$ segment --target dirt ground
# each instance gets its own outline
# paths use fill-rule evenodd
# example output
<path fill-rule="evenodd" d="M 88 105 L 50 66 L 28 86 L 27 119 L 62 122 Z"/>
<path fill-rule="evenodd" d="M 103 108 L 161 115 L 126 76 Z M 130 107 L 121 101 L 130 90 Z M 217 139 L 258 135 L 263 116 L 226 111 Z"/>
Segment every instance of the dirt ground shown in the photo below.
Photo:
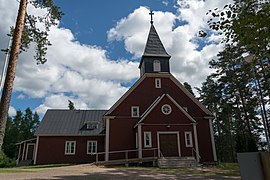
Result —
<path fill-rule="evenodd" d="M 83 180 L 87 179 L 92 180 L 144 180 L 159 180 L 163 180 L 192 179 L 199 180 L 208 179 L 215 180 L 236 179 L 238 180 L 242 178 L 238 177 L 216 175 L 212 175 L 208 173 L 206 174 L 185 174 L 173 171 L 165 171 L 149 170 L 149 168 L 143 169 L 145 168 L 114 168 L 100 167 L 88 164 L 83 164 L 85 165 L 80 165 L 60 167 L 46 168 L 39 170 L 27 172 L 0 173 L 0 180 L 17 180 L 44 179 L 42 180 L 49 179 L 57 179 L 62 180 L 60 179 L 75 180 L 73 179 Z"/>

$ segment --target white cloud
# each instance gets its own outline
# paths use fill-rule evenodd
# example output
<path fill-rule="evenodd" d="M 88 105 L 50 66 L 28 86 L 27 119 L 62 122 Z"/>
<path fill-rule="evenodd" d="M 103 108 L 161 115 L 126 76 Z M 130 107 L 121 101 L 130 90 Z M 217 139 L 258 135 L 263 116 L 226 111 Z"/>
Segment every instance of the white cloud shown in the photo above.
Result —
<path fill-rule="evenodd" d="M 52 46 L 48 48 L 47 57 L 48 61 L 43 65 L 37 65 L 33 58 L 34 52 L 34 46 L 26 53 L 20 54 L 15 81 L 14 90 L 22 94 L 26 94 L 30 98 L 43 98 L 43 102 L 36 108 L 36 112 L 43 113 L 49 108 L 67 108 L 68 103 L 68 99 L 72 100 L 77 108 L 108 108 L 128 89 L 120 84 L 127 84 L 139 77 L 138 63 L 124 59 L 120 53 L 118 59 L 110 59 L 107 55 L 107 51 L 100 47 L 93 45 L 86 45 L 76 41 L 72 32 L 68 29 L 56 27 L 52 27 L 49 36 Z M 208 45 L 198 50 L 199 44 L 202 40 L 197 37 L 198 31 L 207 27 L 206 23 L 207 19 L 205 14 L 208 10 L 217 7 L 221 7 L 230 0 L 221 1 L 211 0 L 177 0 L 177 14 L 169 12 L 154 11 L 154 24 L 162 42 L 168 52 L 172 57 L 170 61 L 172 73 L 182 82 L 187 82 L 194 86 L 200 86 L 210 72 L 208 65 L 208 61 L 212 59 L 223 46 L 213 44 L 220 39 L 214 35 L 207 39 Z M 125 46 L 126 51 L 133 54 L 134 58 L 140 58 L 143 52 L 150 26 L 149 19 L 149 10 L 145 7 L 139 7 L 127 16 L 119 20 L 115 26 L 108 30 L 107 37 L 111 44 L 114 41 L 123 41 Z M 14 25 L 18 3 L 17 1 L 12 1 L 0 0 L 0 17 L 4 17 L 0 23 L 0 41 L 1 48 L 5 48 L 8 43 L 8 39 L 6 35 L 9 30 L 9 26 Z M 29 7 L 29 11 L 39 14 L 45 13 L 44 10 L 37 10 Z M 3 63 L 4 55 L 1 53 L 0 67 Z M 182 21 L 186 21 L 184 25 Z"/>
<path fill-rule="evenodd" d="M 170 12 L 162 12 L 158 11 L 154 12 L 154 24 L 162 42 L 165 48 L 171 56 L 171 72 L 182 82 L 188 82 L 194 87 L 200 87 L 201 84 L 212 71 L 208 67 L 208 62 L 222 49 L 222 45 L 216 45 L 220 40 L 218 36 L 212 34 L 210 38 L 203 39 L 199 39 L 198 34 L 199 30 L 208 28 L 207 23 L 208 17 L 205 15 L 208 10 L 217 7 L 222 7 L 231 0 L 224 1 L 206 0 L 207 1 L 197 0 L 179 0 L 176 7 L 178 13 L 174 14 Z M 134 54 L 134 57 L 140 57 L 143 52 L 150 25 L 148 16 L 149 10 L 145 7 L 140 7 L 126 17 L 120 20 L 115 27 L 108 31 L 108 40 L 124 41 L 126 50 L 129 52 Z M 197 49 L 204 40 L 208 44 L 203 48 Z"/>
<path fill-rule="evenodd" d="M 115 40 L 118 41 L 124 41 L 125 47 L 126 50 L 131 53 L 134 54 L 134 58 L 138 58 L 142 56 L 149 31 L 150 24 L 149 18 L 149 9 L 145 7 L 140 7 L 135 10 L 125 18 L 121 19 L 117 24 L 116 27 L 112 28 L 108 31 L 108 39 L 111 41 Z M 168 12 L 162 12 L 158 11 L 154 13 L 154 24 L 163 28 L 157 29 L 161 39 L 166 47 L 171 46 L 172 41 L 171 32 L 174 23 L 175 17 L 172 13 Z"/>
<path fill-rule="evenodd" d="M 88 107 L 82 100 L 78 99 L 79 98 L 65 96 L 64 94 L 60 93 L 58 94 L 53 94 L 46 97 L 43 104 L 39 105 L 34 111 L 35 111 L 39 114 L 43 114 L 45 113 L 47 109 L 68 109 L 68 104 L 69 104 L 68 100 L 70 100 L 73 102 L 76 109 L 87 109 Z"/>
<path fill-rule="evenodd" d="M 9 107 L 8 115 L 11 117 L 15 116 L 16 114 L 16 109 L 12 106 Z"/>
<path fill-rule="evenodd" d="M 53 45 L 48 48 L 47 55 L 48 61 L 43 65 L 37 65 L 33 58 L 34 54 L 34 47 L 30 47 L 28 51 L 20 54 L 17 69 L 13 92 L 21 92 L 20 99 L 24 94 L 31 98 L 44 98 L 43 104 L 40 105 L 35 109 L 39 112 L 44 112 L 45 109 L 52 108 L 62 108 L 67 106 L 67 99 L 73 99 L 77 108 L 109 108 L 128 88 L 122 87 L 120 83 L 128 83 L 139 77 L 138 63 L 129 61 L 125 59 L 112 59 L 108 58 L 106 50 L 94 45 L 87 45 L 79 43 L 74 37 L 72 33 L 69 29 L 59 28 L 54 25 L 49 33 L 49 39 Z M 5 3 L 1 0 L 0 3 L 5 5 L 0 7 L 0 14 L 15 14 L 17 10 L 10 11 L 9 4 Z M 1 28 L 14 24 L 14 19 L 9 21 L 10 24 L 0 22 L 1 35 L 8 33 L 8 28 L 4 33 Z M 29 6 L 28 9 L 29 13 L 41 14 L 45 11 L 40 9 L 35 9 Z M 14 17 L 14 15 L 9 15 L 10 17 Z"/>

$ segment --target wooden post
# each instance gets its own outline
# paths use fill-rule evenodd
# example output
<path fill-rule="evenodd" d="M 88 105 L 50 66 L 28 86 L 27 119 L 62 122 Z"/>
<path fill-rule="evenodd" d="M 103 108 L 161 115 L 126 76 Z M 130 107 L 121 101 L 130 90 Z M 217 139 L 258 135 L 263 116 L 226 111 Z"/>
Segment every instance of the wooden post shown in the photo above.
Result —
<path fill-rule="evenodd" d="M 139 156 L 140 160 L 142 157 L 142 133 L 141 124 L 138 124 L 138 142 Z"/>
<path fill-rule="evenodd" d="M 96 163 L 98 163 L 98 154 L 96 152 Z"/>
<path fill-rule="evenodd" d="M 125 159 L 126 163 L 125 166 L 128 167 L 129 166 L 128 161 L 128 151 L 126 151 L 125 154 Z"/>

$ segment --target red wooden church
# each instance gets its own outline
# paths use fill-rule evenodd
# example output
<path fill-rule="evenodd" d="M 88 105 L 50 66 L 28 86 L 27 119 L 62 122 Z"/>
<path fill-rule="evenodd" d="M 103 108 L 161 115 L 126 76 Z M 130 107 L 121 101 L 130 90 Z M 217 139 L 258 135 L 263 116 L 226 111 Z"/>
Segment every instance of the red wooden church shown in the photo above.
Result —
<path fill-rule="evenodd" d="M 108 110 L 48 110 L 45 115 L 36 133 L 37 138 L 33 158 L 34 164 L 63 163 L 85 163 L 99 161 L 110 161 L 122 159 L 141 159 L 155 157 L 180 157 L 193 158 L 200 162 L 213 162 L 217 160 L 213 135 L 212 124 L 213 115 L 192 95 L 183 86 L 170 72 L 170 56 L 166 51 L 156 31 L 152 21 L 150 30 L 143 55 L 139 66 L 140 70 L 140 77 L 130 89 Z M 21 154 L 28 153 L 21 144 Z M 22 156 L 18 160 L 24 160 Z"/>

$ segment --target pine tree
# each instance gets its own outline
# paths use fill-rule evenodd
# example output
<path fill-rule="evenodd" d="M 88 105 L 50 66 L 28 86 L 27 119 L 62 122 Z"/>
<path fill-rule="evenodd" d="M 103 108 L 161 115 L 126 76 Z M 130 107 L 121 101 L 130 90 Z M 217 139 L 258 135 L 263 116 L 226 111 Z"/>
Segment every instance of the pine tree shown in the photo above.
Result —
<path fill-rule="evenodd" d="M 15 116 L 13 118 L 9 117 L 7 121 L 5 135 L 3 146 L 4 153 L 10 158 L 15 158 L 18 152 L 18 146 L 15 144 L 22 141 L 30 139 L 34 137 L 34 133 L 39 124 L 39 117 L 37 113 L 36 112 L 33 114 L 30 108 L 27 108 L 24 113 L 20 110 L 17 111 Z"/>
<path fill-rule="evenodd" d="M 42 17 L 37 17 L 26 14 L 27 0 L 21 0 L 20 3 L 17 19 L 15 28 L 11 28 L 12 30 L 11 34 L 12 38 L 12 42 L 11 49 L 6 51 L 10 54 L 9 58 L 9 62 L 0 103 L 0 150 L 2 147 L 5 132 L 6 122 L 8 117 L 8 113 L 10 102 L 16 71 L 17 62 L 20 50 L 20 47 L 23 51 L 28 48 L 31 42 L 36 42 L 36 54 L 34 57 L 37 61 L 37 63 L 45 63 L 47 58 L 45 58 L 47 47 L 51 44 L 48 40 L 48 33 L 50 26 L 56 24 L 58 20 L 60 20 L 63 14 L 58 7 L 54 5 L 52 0 L 30 0 L 29 2 L 37 8 L 47 8 L 49 13 Z M 36 25 L 38 21 L 44 24 L 45 31 L 41 31 Z"/>

